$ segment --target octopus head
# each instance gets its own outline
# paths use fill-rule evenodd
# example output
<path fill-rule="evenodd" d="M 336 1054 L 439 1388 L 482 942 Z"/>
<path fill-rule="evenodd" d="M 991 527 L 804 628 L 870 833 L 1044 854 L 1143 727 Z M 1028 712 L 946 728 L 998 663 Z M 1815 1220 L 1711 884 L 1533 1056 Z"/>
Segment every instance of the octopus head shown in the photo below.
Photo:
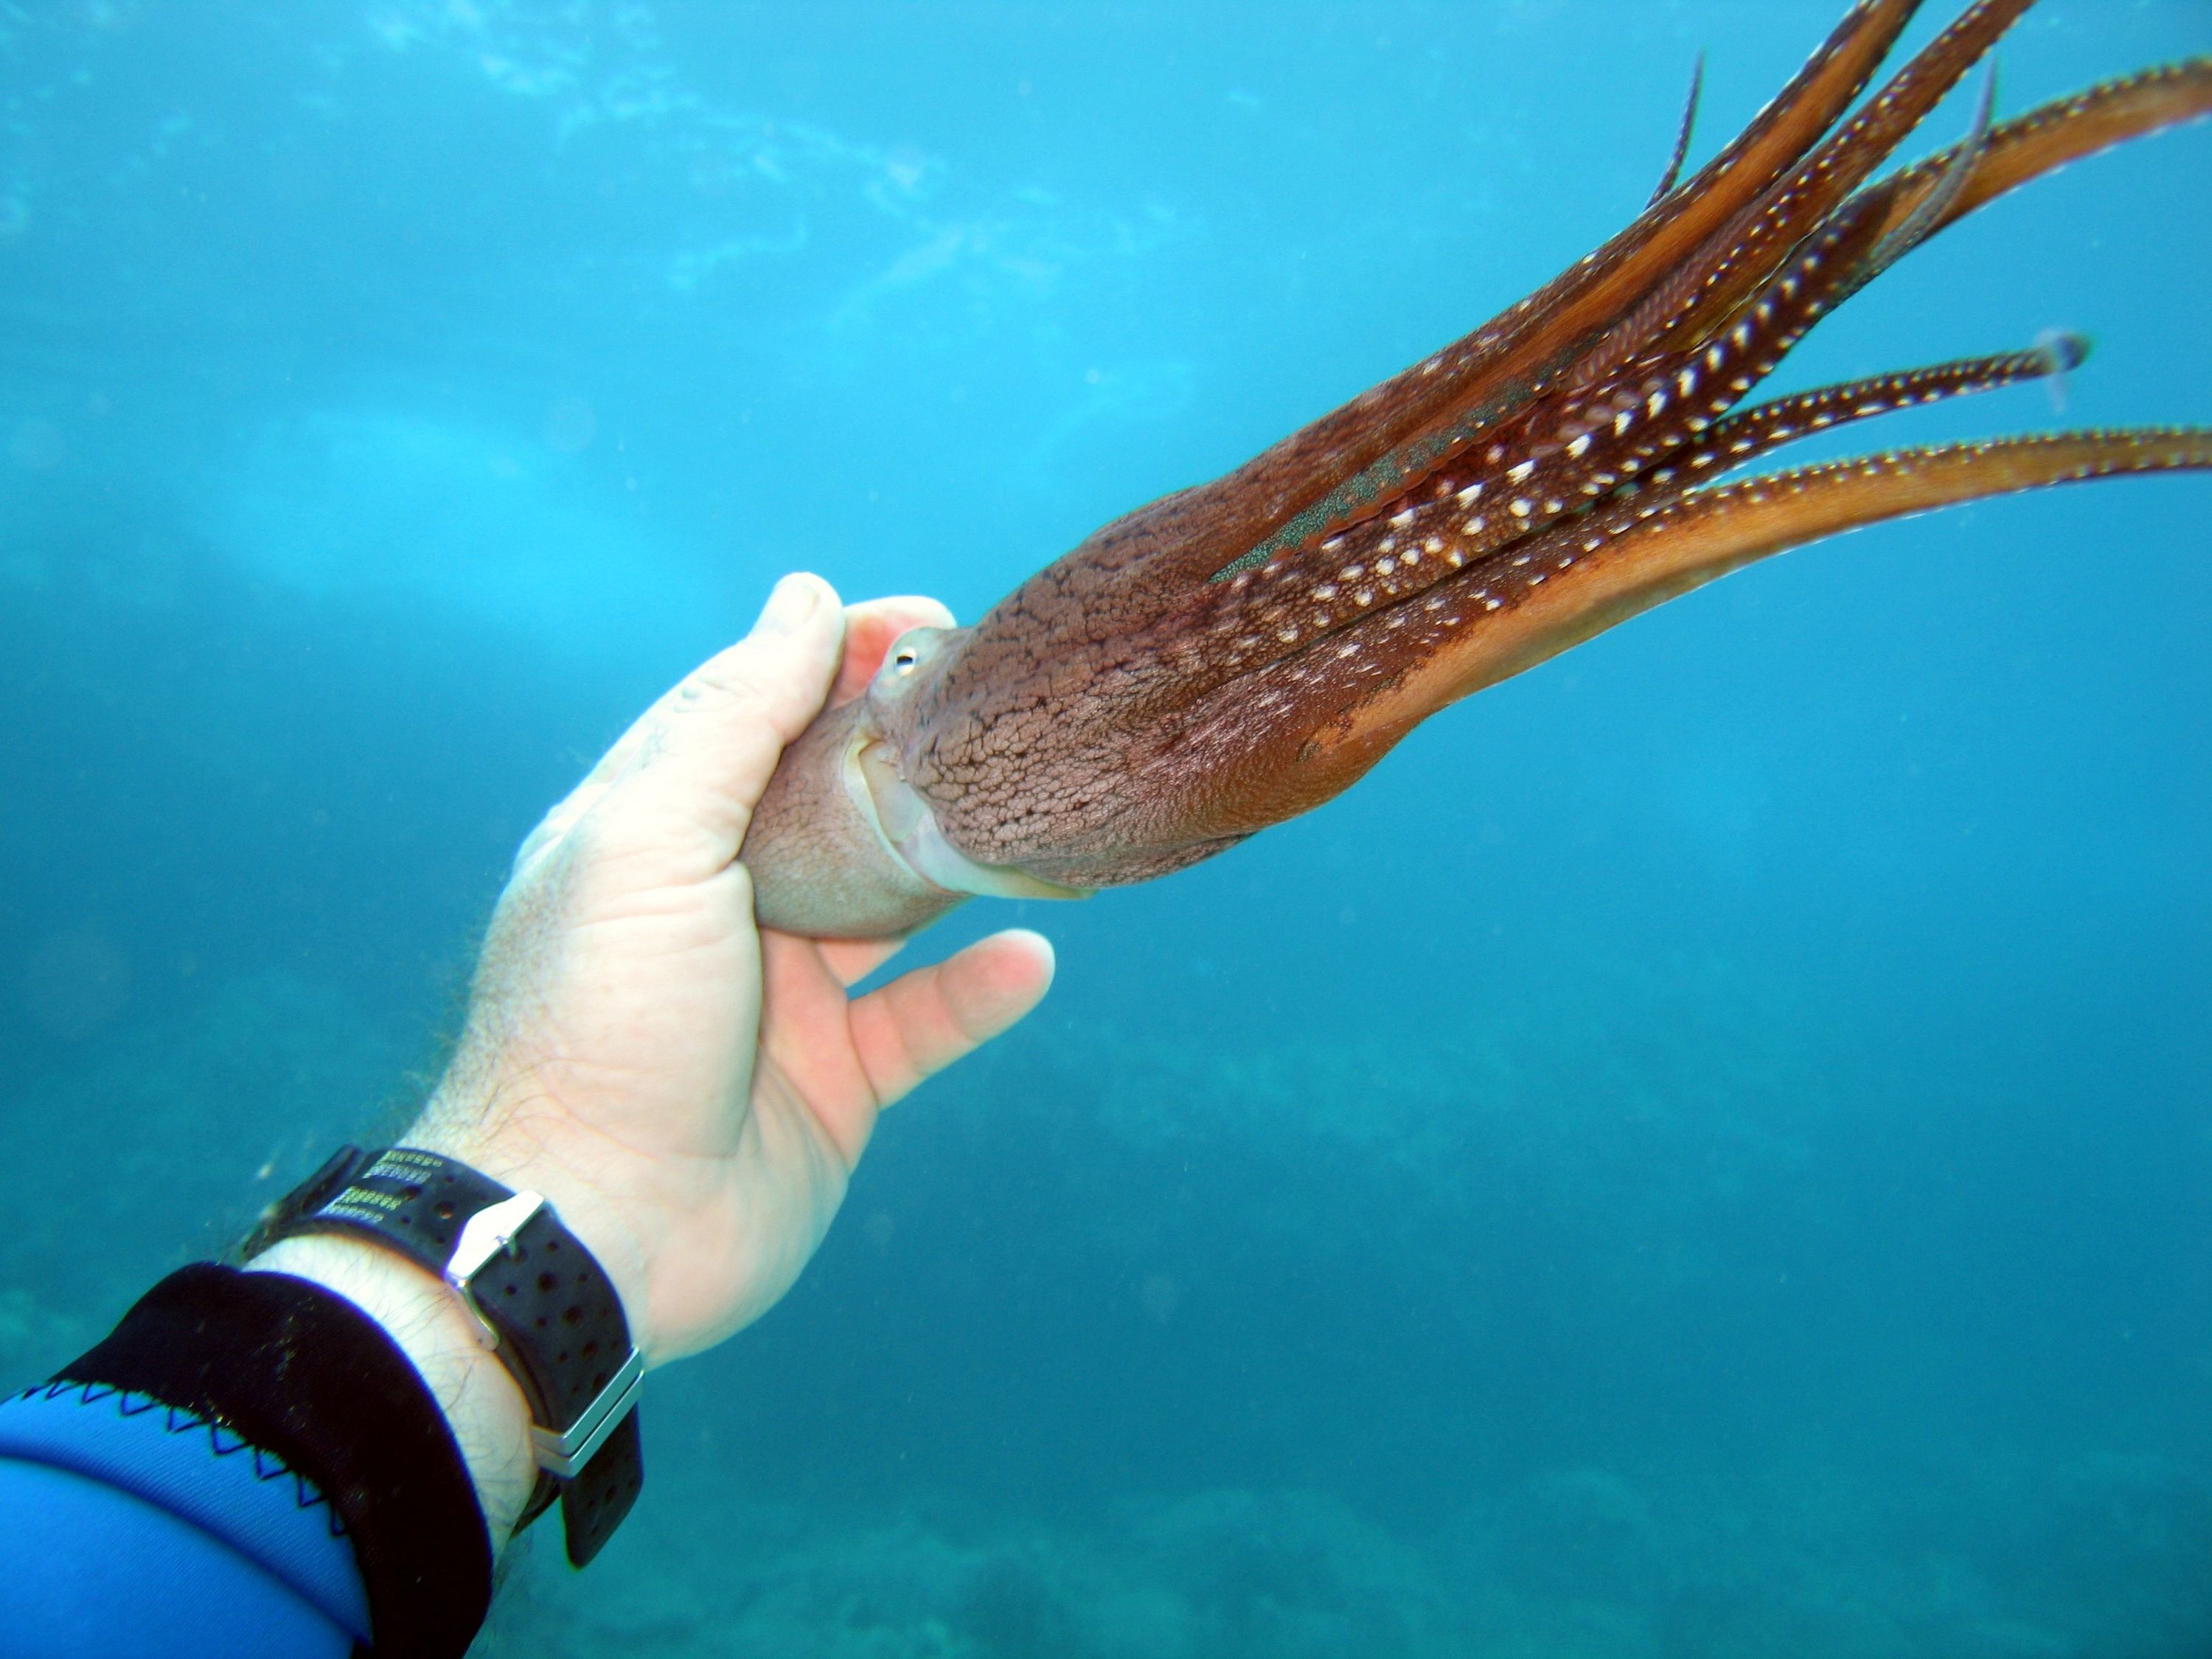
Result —
<path fill-rule="evenodd" d="M 788 750 L 749 830 L 742 855 L 755 876 L 757 915 L 763 926 L 824 937 L 890 936 L 911 932 L 971 896 L 1068 898 L 1085 892 L 970 858 L 947 841 L 927 800 L 908 783 L 899 750 L 917 723 L 916 706 L 935 669 L 966 630 L 921 626 L 897 636 L 866 692 L 817 720 Z"/>

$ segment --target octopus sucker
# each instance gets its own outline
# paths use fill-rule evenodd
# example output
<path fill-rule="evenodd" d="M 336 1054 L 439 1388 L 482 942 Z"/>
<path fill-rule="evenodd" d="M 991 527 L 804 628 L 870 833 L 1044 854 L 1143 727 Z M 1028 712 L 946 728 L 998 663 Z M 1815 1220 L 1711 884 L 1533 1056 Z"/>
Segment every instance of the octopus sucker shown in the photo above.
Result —
<path fill-rule="evenodd" d="M 864 696 L 821 716 L 786 753 L 743 848 L 764 923 L 823 937 L 906 933 L 973 894 L 1060 897 L 1168 874 L 1334 797 L 1436 710 L 1734 569 L 1838 532 L 1991 495 L 2119 475 L 2212 470 L 2212 430 L 2169 428 L 2049 434 L 1907 449 L 1768 474 L 1743 471 L 1785 443 L 1901 409 L 2070 371 L 2084 356 L 2075 337 L 1745 402 L 1812 329 L 1934 234 L 2035 177 L 2104 149 L 2212 112 L 2212 58 L 2145 70 L 2001 121 L 1985 89 L 1968 137 L 1878 181 L 1874 174 L 2033 1 L 1977 0 L 1854 111 L 1917 6 L 1911 0 L 1862 0 L 1780 95 L 1710 162 L 1682 177 L 1695 94 L 1659 192 L 1620 234 L 1478 330 L 1310 425 L 1214 483 L 1176 492 L 1106 526 L 1011 593 L 973 627 L 908 635 Z"/>

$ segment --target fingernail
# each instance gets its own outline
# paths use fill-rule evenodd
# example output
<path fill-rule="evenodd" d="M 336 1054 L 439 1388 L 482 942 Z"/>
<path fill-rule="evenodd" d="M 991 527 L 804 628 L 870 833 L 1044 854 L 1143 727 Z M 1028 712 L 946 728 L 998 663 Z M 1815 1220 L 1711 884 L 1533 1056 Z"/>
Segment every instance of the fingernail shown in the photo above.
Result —
<path fill-rule="evenodd" d="M 763 611 L 757 628 L 761 630 L 788 634 L 795 632 L 816 612 L 821 602 L 820 584 L 808 576 L 794 574 L 783 577 L 775 587 Z"/>

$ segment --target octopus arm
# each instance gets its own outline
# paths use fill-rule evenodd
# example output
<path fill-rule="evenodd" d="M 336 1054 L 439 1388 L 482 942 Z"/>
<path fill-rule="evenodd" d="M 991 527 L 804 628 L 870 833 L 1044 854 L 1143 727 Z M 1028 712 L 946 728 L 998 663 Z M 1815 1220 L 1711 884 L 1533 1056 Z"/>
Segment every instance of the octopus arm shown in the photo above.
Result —
<path fill-rule="evenodd" d="M 1450 429 L 1483 428 L 1524 406 L 1557 362 L 1571 361 L 1712 235 L 1794 169 L 1863 89 L 1917 8 L 1920 0 L 1862 0 L 1780 95 L 1705 167 L 1668 192 L 1607 243 L 1478 330 L 1306 426 L 1222 478 L 1140 508 L 1094 538 L 1115 549 L 1123 574 L 1164 603 L 1252 552 L 1312 538 L 1387 496 L 1437 459 Z"/>
<path fill-rule="evenodd" d="M 1705 54 L 1701 52 L 1695 59 L 1691 83 L 1668 162 L 1647 204 L 1647 209 L 1662 202 L 1674 191 L 1680 179 L 1692 140 L 1698 108 L 1701 100 L 1705 66 Z"/>
<path fill-rule="evenodd" d="M 1572 371 L 1577 384 L 1602 381 L 1625 363 L 1652 351 L 1687 349 L 1719 326 L 1779 272 L 1808 237 L 1839 212 L 1851 211 L 1847 201 L 2033 1 L 1980 0 L 1904 65 L 1867 104 L 1803 158 L 1791 173 L 1739 213 L 1617 325 Z M 1932 172 L 1907 212 L 1893 220 L 1893 246 L 1886 239 L 1858 280 L 1862 282 L 1893 259 L 1929 228 L 1910 219 L 1936 191 L 1960 192 L 1990 133 L 1986 104 L 1973 137 L 1953 151 L 1946 166 Z"/>
<path fill-rule="evenodd" d="M 2052 101 L 1996 127 L 1960 193 L 1929 228 L 1930 234 L 2026 183 L 2095 153 L 2153 132 L 2212 114 L 2212 58 L 2197 58 L 2100 84 L 2072 96 Z M 1945 150 L 1901 173 L 1881 186 L 1891 198 L 1887 210 L 1893 223 L 1903 221 L 1942 176 L 1956 152 Z"/>
<path fill-rule="evenodd" d="M 2065 374 L 2087 361 L 2087 343 L 2079 336 L 2061 334 L 2025 350 L 1965 359 L 1825 386 L 1777 398 L 1730 416 L 1648 477 L 1653 490 L 1716 478 L 1784 444 L 1812 434 L 1893 411 Z"/>
<path fill-rule="evenodd" d="M 1322 584 L 1391 534 L 1387 524 L 1418 489 L 1447 495 L 1533 461 L 1547 475 L 1498 500 L 1534 502 L 1535 516 L 1518 524 L 1492 508 L 1463 514 L 1439 544 L 1427 529 L 1385 574 L 1386 599 L 1443 576 L 1500 539 L 1542 528 L 1553 501 L 1570 508 L 1664 453 L 1642 421 L 1626 453 L 1603 441 L 1607 428 L 1661 392 L 1690 371 L 1701 404 L 1718 384 L 1716 356 L 1731 358 L 1728 389 L 1737 395 L 1773 368 L 1811 321 L 1833 308 L 1911 246 L 2034 177 L 2126 140 L 2212 112 L 2212 59 L 2197 59 L 2104 84 L 1990 127 L 1984 114 L 1972 138 L 1878 183 L 1852 191 L 2016 17 L 2021 5 L 1982 4 L 1961 16 L 1823 143 L 1817 135 L 1858 89 L 1911 8 L 1861 6 L 1794 83 L 1729 149 L 1600 252 L 1469 338 L 1317 423 L 1219 483 L 1173 495 L 1113 523 L 1006 601 L 1064 655 L 1150 629 L 1181 661 L 1172 682 L 1188 692 L 1353 619 L 1310 610 L 1299 625 L 1237 613 L 1297 597 L 1280 560 L 1303 567 L 1304 586 Z M 1533 380 L 1515 417 L 1495 422 L 1492 445 L 1504 464 L 1485 467 L 1462 434 L 1416 435 L 1352 485 L 1340 485 L 1254 545 L 1233 502 L 1282 504 L 1279 493 L 1243 486 L 1312 447 L 1345 455 L 1348 420 L 1389 436 L 1431 380 L 1466 388 L 1479 361 L 1497 365 L 1579 292 L 1595 292 L 1692 220 L 1668 217 L 1672 199 L 1755 179 L 1763 188 L 1574 367 L 1571 386 L 1539 398 Z M 1267 565 L 1267 591 L 1194 592 L 1202 577 L 1230 578 Z M 1556 454 L 1585 432 L 1595 451 L 1568 469 Z M 1224 653 L 1208 643 L 1224 629 L 1239 643 Z M 1807 258 L 1823 267 L 1818 283 L 1807 281 Z M 1758 361 L 1746 362 L 1746 329 Z"/>
<path fill-rule="evenodd" d="M 1422 430 L 1449 424 L 1480 428 L 1553 380 L 1566 365 L 1582 363 L 1594 342 L 1619 340 L 1623 316 L 1632 316 L 1646 297 L 1677 281 L 1682 270 L 1748 215 L 1759 213 L 1838 142 L 1822 139 L 1866 85 L 1918 6 L 1869 3 L 1855 8 L 1791 83 L 1715 159 L 1590 256 L 1446 354 L 1438 368 L 1420 364 L 1384 387 L 1433 372 L 1455 380 L 1452 399 Z M 2018 14 L 2033 0 L 1982 0 Z M 1892 148 L 1909 130 L 1910 121 L 1888 141 Z M 1917 68 L 1942 43 L 1913 60 Z"/>
<path fill-rule="evenodd" d="M 2120 143 L 2212 114 L 2212 58 L 2198 58 L 2115 80 L 2049 103 L 1991 128 L 1860 191 L 1853 202 L 1880 212 L 1884 256 L 1869 261 L 1832 303 L 1839 304 L 1899 255 L 1994 200 L 2045 174 Z M 1668 345 L 1677 347 L 1723 329 L 1749 305 L 1741 288 L 1716 284 L 1669 331 Z"/>
<path fill-rule="evenodd" d="M 1355 777 L 1421 720 L 1449 703 L 1525 670 L 1634 616 L 1759 560 L 1842 532 L 1960 503 L 2057 484 L 2127 474 L 2212 469 L 2212 428 L 2181 428 L 2075 433 L 1899 450 L 1692 490 L 1617 529 L 1592 553 L 1533 588 L 1524 582 L 1497 611 L 1462 604 L 1462 625 L 1388 686 L 1315 733 L 1308 746 L 1308 766 L 1356 767 Z"/>
<path fill-rule="evenodd" d="M 1776 368 L 1844 289 L 1884 230 L 1880 204 L 1851 203 L 1840 209 L 1790 267 L 1772 278 L 1737 326 L 1699 349 L 1644 362 L 1635 374 L 1544 408 L 1540 429 L 1440 471 L 1393 511 L 1209 585 L 1193 596 L 1172 692 L 1182 698 L 1251 671 L 1257 662 L 1309 651 L 1317 640 L 1364 624 L 1370 615 L 1455 579 L 1557 523 L 1576 518 L 1703 439 L 1721 416 Z M 1701 454 L 1692 465 L 1710 467 L 1713 457 Z"/>
<path fill-rule="evenodd" d="M 1539 418 L 1548 396 L 1601 392 L 1652 355 L 1694 349 L 1711 326 L 1772 282 L 1806 243 L 1840 217 L 1866 218 L 1847 200 L 2033 1 L 1978 0 L 1842 125 L 1829 131 L 1905 21 L 1875 6 L 1853 13 L 1796 84 L 1730 149 L 1671 195 L 1626 232 L 1504 317 L 1407 374 L 1457 377 L 1478 358 L 1480 369 L 1437 416 L 1359 473 L 1303 508 L 1212 574 L 1224 576 L 1395 507 L 1397 499 L 1481 441 L 1515 439 L 1506 428 L 1519 417 Z M 1971 146 L 1934 187 L 1957 191 L 1976 157 Z M 1894 246 L 1869 251 L 1870 270 L 1894 258 L 1924 226 L 1911 224 Z M 1370 396 L 1384 397 L 1409 379 L 1402 374 Z M 1865 278 L 1840 276 L 1840 289 Z M 1986 112 L 1976 142 L 1987 137 Z"/>
<path fill-rule="evenodd" d="M 1783 359 L 1808 328 L 1915 243 L 1980 204 L 2066 162 L 2212 109 L 2212 59 L 2112 82 L 1992 127 L 1985 96 L 1974 137 L 1878 185 L 1849 194 L 1757 289 L 1708 281 L 1709 299 L 1735 307 L 1684 317 L 1662 353 L 1637 360 L 1608 381 L 1547 398 L 1486 466 L 1470 455 L 1438 470 L 1382 512 L 1326 538 L 1279 551 L 1198 604 L 1208 632 L 1232 631 L 1243 645 L 1214 655 L 1214 674 L 1248 672 L 1253 657 L 1285 654 L 1360 618 L 1337 594 L 1359 592 L 1333 575 L 1354 569 L 1386 603 L 1448 578 L 1471 562 L 1583 507 L 1619 481 L 1665 463 Z M 1964 17 L 1869 105 L 1890 111 L 1876 140 L 1886 143 L 1987 46 L 2008 14 L 1985 6 Z M 1796 429 L 1834 424 L 1854 388 L 1826 388 Z M 1849 181 L 1838 169 L 1848 143 L 1809 169 L 1832 197 Z M 1443 501 L 1473 483 L 1469 509 L 1439 522 L 1428 501 Z M 1728 458 L 1711 446 L 1686 458 L 1692 468 Z M 1941 367 L 1921 378 L 1930 397 L 1943 396 Z M 2027 353 L 2022 373 L 2047 373 L 2072 362 L 2043 365 Z M 1335 604 L 1310 604 L 1316 588 Z M 1646 418 L 1664 404 L 1668 422 Z"/>

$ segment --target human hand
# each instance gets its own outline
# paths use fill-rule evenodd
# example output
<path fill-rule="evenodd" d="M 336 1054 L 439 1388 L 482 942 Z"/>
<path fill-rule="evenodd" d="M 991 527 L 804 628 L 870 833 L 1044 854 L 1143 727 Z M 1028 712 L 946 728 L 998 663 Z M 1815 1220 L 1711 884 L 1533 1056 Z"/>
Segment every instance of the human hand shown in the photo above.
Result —
<path fill-rule="evenodd" d="M 407 1143 L 453 1156 L 507 1183 L 541 1191 L 599 1259 L 621 1292 L 635 1343 L 657 1364 L 712 1346 L 763 1312 L 788 1288 L 822 1238 L 882 1108 L 1030 1012 L 1050 982 L 1051 948 L 1036 934 L 1009 931 L 852 1000 L 844 988 L 887 960 L 901 941 L 830 942 L 756 931 L 750 879 L 738 856 L 750 816 L 782 750 L 823 706 L 864 691 L 891 641 L 911 627 L 951 622 L 933 600 L 879 600 L 842 614 L 827 583 L 802 574 L 780 583 L 751 635 L 696 671 L 647 711 L 526 841 L 489 930 L 458 1054 Z"/>
<path fill-rule="evenodd" d="M 863 692 L 892 640 L 912 626 L 951 624 L 934 601 L 898 598 L 841 610 L 828 584 L 804 575 L 784 579 L 753 630 L 658 701 L 525 842 L 488 930 L 461 1042 L 450 1069 L 404 1143 L 454 1157 L 512 1187 L 541 1192 L 603 1265 L 621 1294 L 635 1343 L 656 1364 L 712 1346 L 764 1311 L 788 1288 L 823 1236 L 881 1109 L 1029 1012 L 1050 983 L 1051 947 L 1034 933 L 1003 932 L 854 1000 L 845 988 L 888 960 L 902 941 L 819 941 L 755 929 L 751 882 L 737 854 L 781 750 L 823 706 Z M 434 1281 L 373 1245 L 327 1237 L 281 1242 L 253 1265 L 315 1278 L 349 1296 L 393 1330 L 447 1406 L 498 1540 L 528 1490 L 532 1473 L 519 1393 L 475 1346 L 459 1307 Z"/>

